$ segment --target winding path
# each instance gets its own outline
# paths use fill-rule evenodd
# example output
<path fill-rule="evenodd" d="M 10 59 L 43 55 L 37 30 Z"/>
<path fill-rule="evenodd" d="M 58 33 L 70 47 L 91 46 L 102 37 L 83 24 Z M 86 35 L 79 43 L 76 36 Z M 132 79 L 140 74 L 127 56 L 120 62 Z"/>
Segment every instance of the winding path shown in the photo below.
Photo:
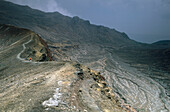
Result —
<path fill-rule="evenodd" d="M 21 60 L 23 62 L 32 62 L 27 60 L 26 60 L 23 58 L 21 58 L 21 54 L 25 51 L 26 47 L 25 45 L 31 42 L 32 40 L 32 35 L 31 38 L 28 42 L 22 44 L 23 48 L 23 50 L 17 55 L 17 59 Z"/>
<path fill-rule="evenodd" d="M 22 61 L 22 62 L 29 63 L 37 63 L 35 64 L 40 63 L 38 64 L 46 63 L 50 63 L 48 62 L 35 62 L 24 59 L 26 58 L 21 58 L 21 54 L 24 53 L 24 52 L 26 48 L 26 46 L 25 45 L 30 43 L 31 42 L 33 38 L 33 34 L 30 35 L 31 37 L 32 38 L 28 41 L 22 44 L 23 48 L 23 50 L 18 54 L 16 58 Z"/>

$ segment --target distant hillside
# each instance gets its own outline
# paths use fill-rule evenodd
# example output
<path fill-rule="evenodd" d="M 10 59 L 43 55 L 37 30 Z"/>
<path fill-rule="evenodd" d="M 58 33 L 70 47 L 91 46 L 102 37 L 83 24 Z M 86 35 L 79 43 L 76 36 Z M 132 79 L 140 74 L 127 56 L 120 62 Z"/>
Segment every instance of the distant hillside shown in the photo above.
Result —
<path fill-rule="evenodd" d="M 32 30 L 39 34 L 41 34 L 43 38 L 44 38 L 51 41 L 61 42 L 66 41 L 70 42 L 87 43 L 95 43 L 108 45 L 121 46 L 136 44 L 137 43 L 132 40 L 131 41 L 125 33 L 123 33 L 119 32 L 114 29 L 107 28 L 107 27 L 90 24 L 90 22 L 79 18 L 80 17 L 73 17 L 73 18 L 65 16 L 57 12 L 51 13 L 45 13 L 38 10 L 31 9 L 30 7 L 17 5 L 9 2 L 0 1 L 0 23 L 6 24 L 10 24 L 21 27 L 27 28 Z"/>
<path fill-rule="evenodd" d="M 159 48 L 170 48 L 170 40 L 160 40 L 162 41 L 158 41 L 154 43 L 151 44 L 156 47 L 157 46 L 159 46 Z"/>

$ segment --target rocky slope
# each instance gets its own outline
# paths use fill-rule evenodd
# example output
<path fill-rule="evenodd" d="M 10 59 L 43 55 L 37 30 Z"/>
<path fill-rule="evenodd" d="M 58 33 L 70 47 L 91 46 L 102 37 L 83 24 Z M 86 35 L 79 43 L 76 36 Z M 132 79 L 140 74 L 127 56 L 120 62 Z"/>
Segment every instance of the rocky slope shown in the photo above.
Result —
<path fill-rule="evenodd" d="M 169 55 L 165 54 L 165 56 L 163 50 L 169 49 L 169 45 L 164 44 L 164 46 L 163 46 L 159 44 L 145 44 L 134 41 L 130 39 L 129 38 L 125 33 L 116 31 L 115 29 L 111 29 L 103 26 L 90 24 L 90 22 L 86 20 L 84 20 L 78 17 L 73 17 L 73 18 L 65 16 L 57 12 L 51 13 L 45 13 L 41 11 L 32 9 L 30 7 L 17 5 L 12 3 L 1 0 L 0 3 L 0 23 L 3 24 L 12 24 L 12 25 L 30 29 L 40 35 L 46 40 L 53 43 L 61 43 L 75 45 L 80 45 L 80 47 L 82 47 L 81 45 L 89 45 L 95 48 L 95 46 L 100 46 L 106 48 L 111 52 L 117 52 L 114 54 L 118 55 L 130 63 L 131 62 L 136 64 L 142 64 L 146 65 L 146 64 L 151 66 L 150 68 L 158 69 L 163 71 L 170 72 L 169 65 Z M 158 53 L 161 55 L 157 56 Z M 85 49 L 87 48 L 83 48 L 81 49 Z M 157 52 L 157 50 L 161 51 Z"/>
<path fill-rule="evenodd" d="M 15 112 L 22 111 L 26 112 L 35 111 L 61 111 L 65 112 L 80 111 L 87 111 L 94 112 L 98 111 L 111 112 L 113 111 L 118 112 L 118 111 L 125 112 L 129 110 L 135 111 L 130 105 L 126 105 L 123 103 L 121 103 L 121 98 L 115 95 L 112 90 L 108 85 L 104 77 L 98 73 L 86 67 L 75 62 L 68 62 L 60 61 L 62 62 L 51 61 L 51 55 L 49 51 L 48 47 L 42 39 L 38 35 L 31 31 L 24 29 L 12 26 L 6 25 L 0 25 L 0 39 L 1 44 L 0 57 L 1 60 L 0 65 L 0 104 L 0 110 L 6 112 L 12 111 Z M 31 60 L 27 60 L 30 55 L 33 59 Z M 47 58 L 42 58 L 43 53 Z M 37 53 L 40 54 L 42 55 L 37 55 Z"/>
<path fill-rule="evenodd" d="M 0 42 L 1 46 L 1 50 L 8 50 L 9 48 L 14 46 L 19 43 L 20 39 L 24 39 L 30 37 L 31 41 L 31 42 L 26 45 L 27 46 L 23 53 L 19 54 L 21 55 L 21 58 L 26 58 L 24 59 L 29 60 L 29 58 L 33 58 L 30 60 L 37 61 L 52 61 L 52 57 L 49 48 L 47 46 L 46 42 L 38 35 L 37 34 L 33 34 L 33 32 L 26 29 L 19 28 L 12 26 L 4 25 L 0 25 L 0 34 L 1 40 Z M 14 38 L 11 38 L 12 37 Z"/>
<path fill-rule="evenodd" d="M 94 25 L 89 22 L 76 17 L 71 18 L 60 14 L 56 12 L 54 13 L 46 13 L 36 10 L 34 10 L 26 6 L 21 6 L 0 0 L 0 23 L 9 24 L 30 29 L 42 36 L 48 43 L 50 49 L 53 54 L 53 58 L 59 62 L 73 62 L 80 63 L 100 73 L 106 79 L 105 81 L 112 90 L 113 94 L 118 98 L 121 104 L 128 104 L 138 111 L 157 112 L 163 111 L 168 112 L 170 109 L 170 101 L 169 97 L 170 93 L 170 79 L 169 75 L 170 71 L 169 63 L 170 65 L 169 45 L 167 41 L 150 44 L 139 43 L 132 40 L 124 33 L 119 32 L 114 29 L 106 28 L 108 27 Z M 84 102 L 80 105 L 75 102 L 79 101 L 73 101 L 75 108 L 91 111 L 97 109 L 104 111 L 103 104 L 97 103 L 96 99 L 104 100 L 108 98 L 105 92 L 103 92 L 103 88 L 87 88 L 92 84 L 99 83 L 94 80 L 93 76 L 89 76 L 87 71 L 81 68 L 86 76 L 85 77 L 86 81 L 78 81 L 77 84 L 83 87 L 75 87 L 75 90 L 79 90 L 76 88 L 83 88 L 82 92 L 83 96 L 80 94 L 73 97 L 81 96 L 82 99 L 87 98 L 86 100 L 80 100 Z M 65 74 L 66 76 L 71 73 L 70 77 L 67 80 L 71 77 L 83 78 L 73 74 L 77 71 L 73 64 L 61 65 L 61 72 L 55 63 L 41 63 L 25 64 L 19 63 L 22 65 L 31 69 L 35 72 L 36 64 L 41 65 L 36 68 L 42 72 L 37 72 L 45 75 L 45 69 L 49 75 L 57 80 L 54 84 L 52 80 L 52 85 L 59 88 L 57 81 L 61 81 L 57 74 L 55 77 L 54 73 L 59 74 Z M 42 54 L 48 54 L 49 50 L 41 50 L 37 44 L 36 40 L 41 40 L 37 38 L 32 41 L 27 40 L 25 44 L 25 52 L 21 53 L 21 59 L 35 56 L 40 57 L 32 59 L 39 61 L 42 59 Z M 8 67 L 4 66 L 1 73 L 10 75 L 9 70 L 15 72 L 15 67 L 9 64 L 8 60 L 12 60 L 11 53 L 7 50 L 6 54 L 1 54 L 1 59 L 7 60 L 1 65 L 10 65 L 10 70 Z M 60 91 L 57 89 L 54 94 L 59 94 L 59 96 L 55 96 L 49 99 L 49 95 L 44 104 L 49 105 L 49 101 L 55 102 L 54 99 L 60 98 Z M 35 111 L 41 109 L 53 109 L 48 111 L 53 111 L 59 108 L 39 108 L 42 103 L 37 103 L 36 107 L 32 109 Z M 95 100 L 90 100 L 91 102 L 95 102 L 89 110 L 87 107 L 89 98 Z M 107 100 L 109 106 L 107 107 L 106 111 L 109 111 L 109 108 L 113 107 L 109 100 Z M 98 90 L 102 93 L 101 97 L 106 97 L 100 99 L 99 94 L 93 90 Z M 40 89 L 36 89 L 37 94 L 42 92 Z M 36 94 L 32 92 L 27 96 L 31 96 Z M 21 43 L 19 51 L 23 51 Z M 42 102 L 41 98 L 35 101 Z M 36 56 L 34 50 L 38 50 L 37 54 Z M 47 56 L 49 61 L 51 56 Z M 43 85 L 41 89 L 46 89 Z M 62 75 L 63 79 L 62 81 L 66 78 Z M 86 84 L 86 88 L 82 86 Z M 33 87 L 30 89 L 34 89 L 37 87 Z M 68 73 L 69 70 L 73 72 Z M 40 43 L 44 46 L 43 42 Z M 4 53 L 3 47 L 1 48 Z M 17 69 L 21 70 L 26 68 Z M 5 90 L 8 90 L 6 86 Z M 5 73 L 6 69 L 8 72 Z M 65 72 L 65 67 L 67 68 Z M 3 40 L 1 40 L 2 44 Z M 124 108 L 128 107 L 121 107 Z"/>
<path fill-rule="evenodd" d="M 30 29 L 41 35 L 44 38 L 50 41 L 55 42 L 81 43 L 95 43 L 101 44 L 101 43 L 106 45 L 123 46 L 133 44 L 137 43 L 129 39 L 127 35 L 124 33 L 119 32 L 114 29 L 106 28 L 108 27 L 94 25 L 89 22 L 79 18 L 80 17 L 73 17 L 73 18 L 65 16 L 57 12 L 51 13 L 45 13 L 38 10 L 34 10 L 27 6 L 22 6 L 1 0 L 0 3 L 0 9 L 1 7 L 0 16 L 0 23 L 6 24 L 10 24 L 21 27 L 25 28 Z"/>

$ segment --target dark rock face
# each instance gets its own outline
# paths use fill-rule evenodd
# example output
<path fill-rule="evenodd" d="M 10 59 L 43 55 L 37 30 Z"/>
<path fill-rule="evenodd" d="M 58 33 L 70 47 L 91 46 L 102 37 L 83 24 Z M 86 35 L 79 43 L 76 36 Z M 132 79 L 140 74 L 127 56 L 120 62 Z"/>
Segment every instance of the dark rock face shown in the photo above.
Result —
<path fill-rule="evenodd" d="M 45 60 L 52 61 L 53 60 L 52 57 L 50 49 L 49 49 L 47 44 L 38 34 L 38 37 L 41 43 L 45 48 L 46 54 L 43 54 L 42 57 L 41 61 Z"/>

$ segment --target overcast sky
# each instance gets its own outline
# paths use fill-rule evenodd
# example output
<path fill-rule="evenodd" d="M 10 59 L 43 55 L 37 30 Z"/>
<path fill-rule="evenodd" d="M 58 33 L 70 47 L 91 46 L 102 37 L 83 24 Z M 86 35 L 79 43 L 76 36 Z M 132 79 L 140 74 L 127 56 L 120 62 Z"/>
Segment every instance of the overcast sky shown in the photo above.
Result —
<path fill-rule="evenodd" d="M 7 0 L 10 1 L 23 5 L 28 5 L 33 8 L 48 12 L 52 12 L 57 11 L 63 14 L 63 15 L 74 16 L 78 16 L 84 19 L 89 20 L 90 20 L 91 23 L 101 25 L 107 26 L 111 28 L 115 28 L 118 31 L 127 33 L 130 38 L 138 41 L 143 42 L 151 43 L 160 40 L 170 40 L 170 0 Z"/>

